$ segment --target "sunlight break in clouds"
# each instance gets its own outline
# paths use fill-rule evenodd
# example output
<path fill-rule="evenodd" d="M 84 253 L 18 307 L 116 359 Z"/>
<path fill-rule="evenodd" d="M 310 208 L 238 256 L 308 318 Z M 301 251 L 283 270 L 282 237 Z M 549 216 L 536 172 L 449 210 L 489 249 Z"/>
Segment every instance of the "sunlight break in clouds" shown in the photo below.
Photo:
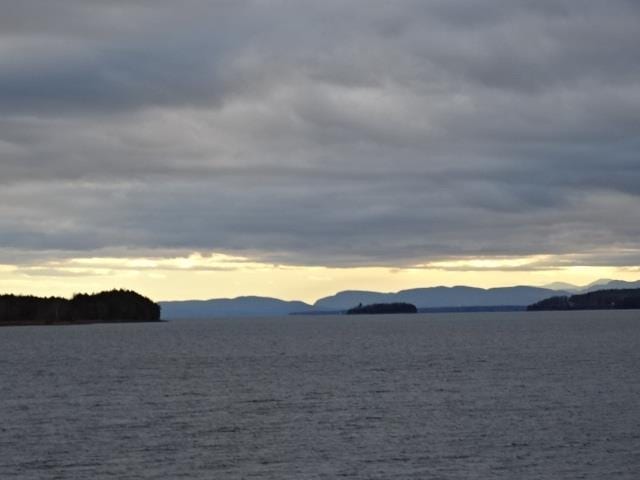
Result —
<path fill-rule="evenodd" d="M 108 289 L 119 287 L 134 288 L 154 298 L 175 300 L 196 298 L 233 297 L 249 293 L 286 299 L 299 299 L 309 302 L 338 291 L 353 288 L 382 291 L 394 291 L 418 286 L 457 285 L 463 284 L 490 287 L 518 284 L 544 285 L 555 281 L 560 277 L 576 284 L 586 284 L 598 278 L 615 278 L 634 280 L 637 272 L 605 267 L 563 267 L 559 270 L 528 270 L 528 266 L 537 259 L 471 260 L 435 263 L 431 265 L 400 269 L 381 267 L 357 267 L 347 268 L 284 266 L 255 262 L 245 258 L 222 255 L 192 254 L 184 257 L 166 258 L 78 258 L 41 262 L 31 266 L 0 265 L 0 281 L 4 288 L 13 292 L 68 296 L 78 292 Z"/>

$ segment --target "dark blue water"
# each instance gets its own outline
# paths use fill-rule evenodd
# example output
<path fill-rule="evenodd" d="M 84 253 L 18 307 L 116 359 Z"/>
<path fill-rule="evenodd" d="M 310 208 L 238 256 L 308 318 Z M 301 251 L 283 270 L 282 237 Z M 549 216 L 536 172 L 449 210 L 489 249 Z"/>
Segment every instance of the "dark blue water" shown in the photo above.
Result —
<path fill-rule="evenodd" d="M 0 328 L 0 479 L 330 479 L 337 478 L 370 479 L 640 479 L 640 312 L 584 312 L 356 317 L 300 317 L 54 327 Z"/>

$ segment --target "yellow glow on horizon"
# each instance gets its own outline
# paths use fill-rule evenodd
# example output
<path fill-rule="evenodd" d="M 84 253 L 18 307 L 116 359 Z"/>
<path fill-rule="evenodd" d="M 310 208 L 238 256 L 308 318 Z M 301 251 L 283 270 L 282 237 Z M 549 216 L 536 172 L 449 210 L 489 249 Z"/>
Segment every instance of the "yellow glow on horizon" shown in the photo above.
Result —
<path fill-rule="evenodd" d="M 418 266 L 423 268 L 442 269 L 446 270 L 451 269 L 478 270 L 496 270 L 519 267 L 530 266 L 543 261 L 549 260 L 551 257 L 547 255 L 540 255 L 536 256 L 508 258 L 476 258 L 446 261 L 432 262 Z"/>
<path fill-rule="evenodd" d="M 28 294 L 69 296 L 79 292 L 92 292 L 114 288 L 126 288 L 133 289 L 156 300 L 202 299 L 256 295 L 311 302 L 342 290 L 369 290 L 391 292 L 418 287 L 467 285 L 485 288 L 518 285 L 543 285 L 559 281 L 584 285 L 600 278 L 612 278 L 624 280 L 637 280 L 639 272 L 631 268 L 573 266 L 545 269 L 538 266 L 552 264 L 553 258 L 548 256 L 496 258 L 470 258 L 442 261 L 402 268 L 380 267 L 362 267 L 342 268 L 315 266 L 276 265 L 255 261 L 245 257 L 216 254 L 194 253 L 180 257 L 153 258 L 84 257 L 45 262 L 35 265 L 0 265 L 0 292 Z"/>

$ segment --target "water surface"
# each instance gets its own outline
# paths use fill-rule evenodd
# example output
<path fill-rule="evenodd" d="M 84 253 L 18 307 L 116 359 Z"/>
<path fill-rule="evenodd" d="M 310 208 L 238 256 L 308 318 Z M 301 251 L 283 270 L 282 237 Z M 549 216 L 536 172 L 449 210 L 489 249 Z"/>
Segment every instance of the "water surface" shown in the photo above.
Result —
<path fill-rule="evenodd" d="M 500 313 L 359 317 L 287 317 L 263 319 L 224 319 L 162 323 L 41 327 L 12 327 L 0 329 L 0 479 L 180 479 L 405 479 L 542 479 L 640 479 L 640 312 Z"/>

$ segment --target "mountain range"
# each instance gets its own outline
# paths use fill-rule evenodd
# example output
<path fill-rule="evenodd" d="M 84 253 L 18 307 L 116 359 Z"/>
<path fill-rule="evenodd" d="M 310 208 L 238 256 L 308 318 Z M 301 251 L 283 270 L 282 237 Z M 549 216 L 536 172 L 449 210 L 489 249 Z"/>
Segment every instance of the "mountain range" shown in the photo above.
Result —
<path fill-rule="evenodd" d="M 576 294 L 589 293 L 597 290 L 610 289 L 618 290 L 619 289 L 627 289 L 640 288 L 640 281 L 635 281 L 631 282 L 609 279 L 600 279 L 582 287 L 563 282 L 557 282 L 543 286 L 554 290 L 562 290 Z"/>
<path fill-rule="evenodd" d="M 309 314 L 340 313 L 359 304 L 388 303 L 397 302 L 410 303 L 423 310 L 434 309 L 466 309 L 498 307 L 512 307 L 517 310 L 552 296 L 582 293 L 603 289 L 617 289 L 640 288 L 640 281 L 628 282 L 617 280 L 603 279 L 582 287 L 565 283 L 555 283 L 542 287 L 523 286 L 505 287 L 485 289 L 465 286 L 419 288 L 390 293 L 350 290 L 319 299 L 313 305 L 300 301 L 286 301 L 275 298 L 254 296 L 246 296 L 230 299 L 171 301 L 158 302 L 162 308 L 162 318 L 167 319 L 206 318 L 226 316 L 277 316 L 293 314 Z"/>

